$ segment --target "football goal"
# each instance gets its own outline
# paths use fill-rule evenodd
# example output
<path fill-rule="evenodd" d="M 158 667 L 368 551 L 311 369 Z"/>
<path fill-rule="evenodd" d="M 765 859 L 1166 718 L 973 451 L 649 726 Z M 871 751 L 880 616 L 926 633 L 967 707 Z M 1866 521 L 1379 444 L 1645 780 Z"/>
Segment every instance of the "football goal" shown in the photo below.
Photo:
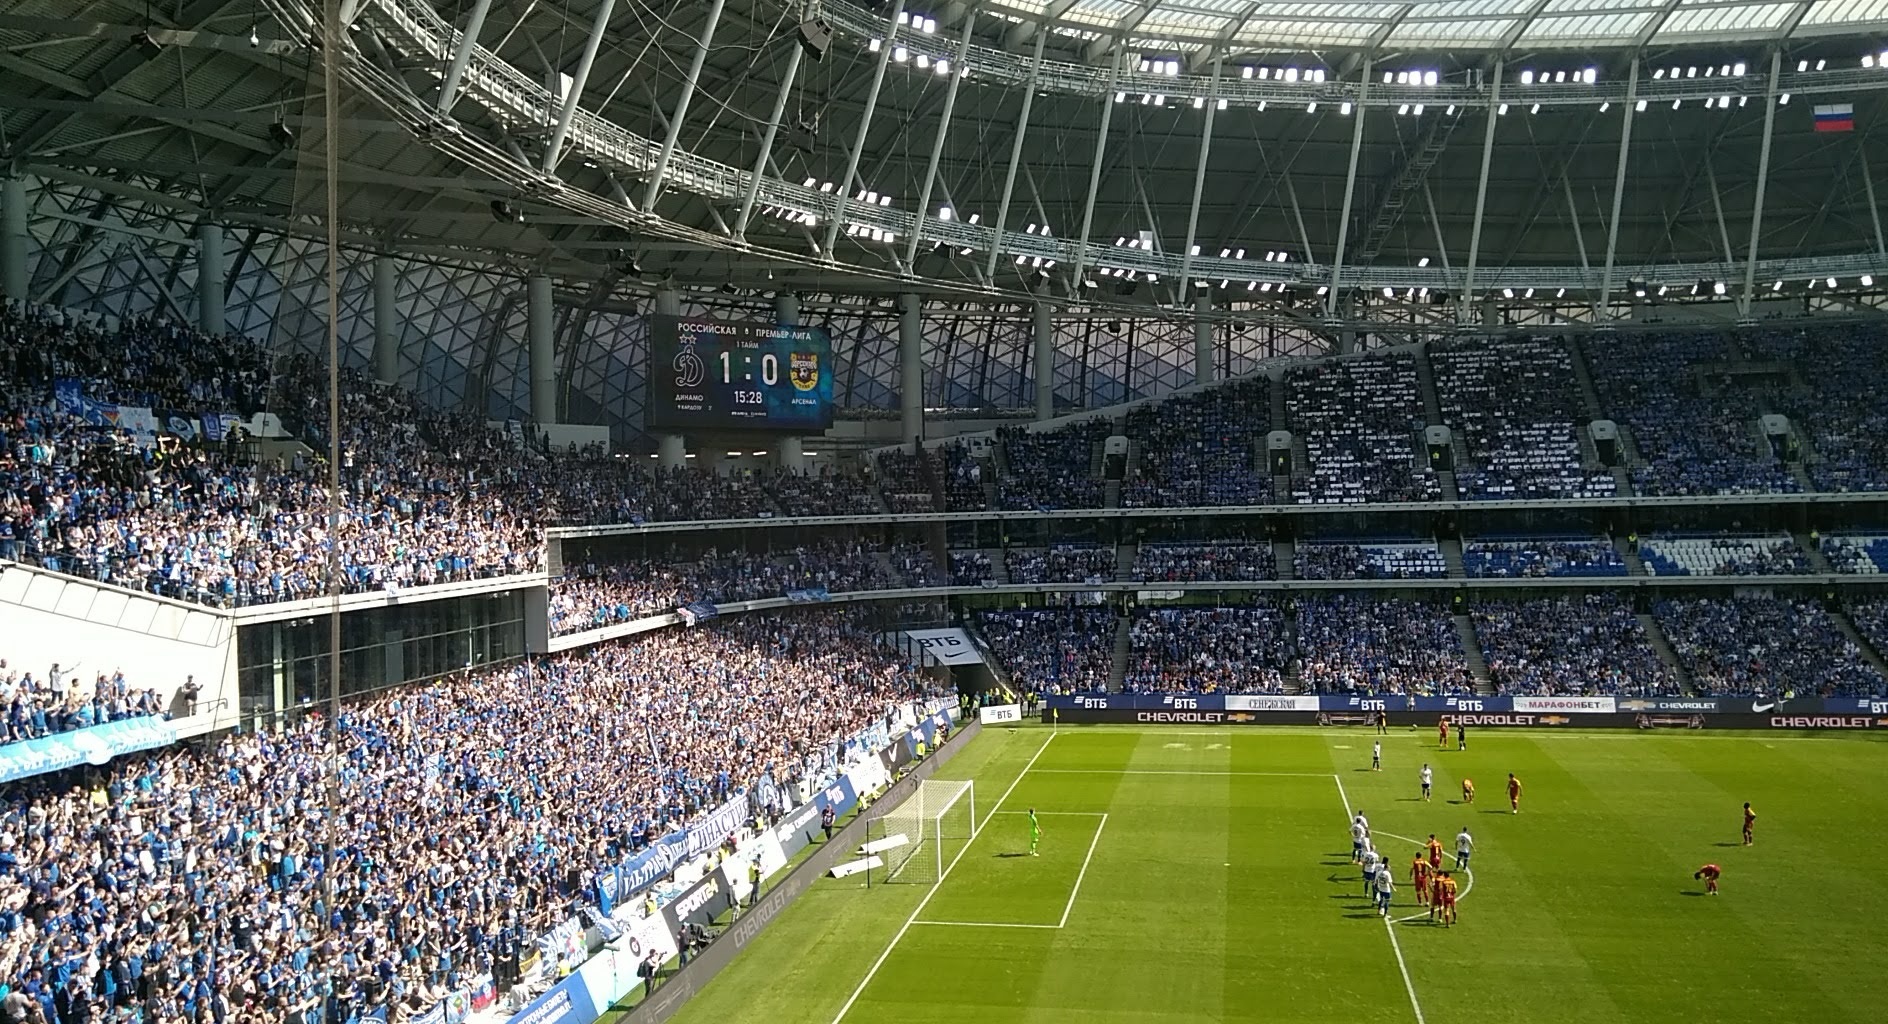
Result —
<path fill-rule="evenodd" d="M 977 825 L 973 782 L 967 780 L 955 781 L 925 780 L 909 798 L 868 824 L 864 854 L 880 858 L 883 862 L 877 881 L 931 883 L 939 880 L 945 868 L 974 837 Z"/>

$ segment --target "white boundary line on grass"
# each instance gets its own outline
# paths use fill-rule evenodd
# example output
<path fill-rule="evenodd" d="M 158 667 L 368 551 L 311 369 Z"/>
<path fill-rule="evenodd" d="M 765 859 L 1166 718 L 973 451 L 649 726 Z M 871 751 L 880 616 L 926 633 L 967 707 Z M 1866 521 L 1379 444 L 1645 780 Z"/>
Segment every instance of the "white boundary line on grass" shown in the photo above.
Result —
<path fill-rule="evenodd" d="M 1108 814 L 1102 813 L 1093 838 L 1085 856 L 1060 919 L 1056 927 L 1062 929 L 1066 924 L 1083 883 L 1087 871 L 1108 819 Z"/>
<path fill-rule="evenodd" d="M 932 920 L 917 920 L 912 923 L 921 926 L 986 927 L 1001 928 L 1025 928 L 1059 930 L 1065 928 L 1108 817 L 1107 812 L 1066 811 L 1056 812 L 1043 811 L 1038 815 L 1077 816 L 1094 817 L 1098 819 L 1096 830 L 1059 921 L 1055 924 Z M 999 814 L 1015 815 L 1028 814 L 1028 811 L 999 811 L 991 811 L 992 816 Z"/>
<path fill-rule="evenodd" d="M 1426 1020 L 1410 975 L 1394 926 L 1388 918 L 1384 918 L 1384 925 L 1395 955 L 1398 967 L 1414 1012 L 1417 1024 L 1426 1024 Z M 1343 785 L 1341 776 L 1334 773 L 1330 776 L 1335 782 L 1345 809 L 1347 820 L 1354 819 L 1354 813 Z"/>
<path fill-rule="evenodd" d="M 1146 776 L 1156 776 L 1255 777 L 1326 778 L 1330 773 L 1274 772 L 1252 771 L 1175 770 L 1097 769 L 1063 769 L 1049 768 L 1036 770 L 1036 774 L 1082 774 Z"/>
<path fill-rule="evenodd" d="M 840 1024 L 879 970 L 972 844 L 967 842 L 957 852 L 897 932 L 834 1017 L 831 1024 Z M 974 822 L 972 841 L 1025 777 L 1056 737 L 1057 733 L 1052 732 L 986 814 L 982 822 Z"/>

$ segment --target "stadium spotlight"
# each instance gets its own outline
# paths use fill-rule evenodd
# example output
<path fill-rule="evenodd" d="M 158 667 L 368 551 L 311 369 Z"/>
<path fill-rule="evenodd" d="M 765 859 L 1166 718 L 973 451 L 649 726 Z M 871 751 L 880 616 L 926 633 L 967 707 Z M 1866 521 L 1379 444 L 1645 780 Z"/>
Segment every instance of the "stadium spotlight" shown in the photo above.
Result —
<path fill-rule="evenodd" d="M 1800 60 L 1796 69 L 1799 73 L 1808 71 L 1808 60 Z"/>
<path fill-rule="evenodd" d="M 1508 112 L 1509 107 L 1507 103 L 1501 103 L 1497 110 L 1497 116 L 1505 116 Z"/>
<path fill-rule="evenodd" d="M 1648 101 L 1644 98 L 1637 100 L 1635 107 L 1635 112 L 1643 112 L 1647 110 Z"/>
<path fill-rule="evenodd" d="M 1603 101 L 1599 109 L 1600 113 L 1604 113 L 1610 109 L 1610 101 Z"/>
<path fill-rule="evenodd" d="M 1861 285 L 1865 287 L 1873 287 L 1873 280 L 1872 275 L 1865 274 L 1860 277 Z"/>
<path fill-rule="evenodd" d="M 1628 285 L 1636 298 L 1642 298 L 1646 297 L 1647 289 L 1647 283 L 1641 279 L 1633 279 L 1628 281 Z"/>
<path fill-rule="evenodd" d="M 1426 256 L 1419 258 L 1418 263 L 1417 262 L 1418 267 L 1424 267 L 1429 266 L 1430 258 Z"/>
<path fill-rule="evenodd" d="M 1718 296 L 1723 296 L 1727 294 L 1727 285 L 1721 281 L 1713 283 L 1713 293 Z"/>
<path fill-rule="evenodd" d="M 1520 82 L 1524 85 L 1529 85 L 1533 84 L 1535 80 L 1535 76 L 1533 70 L 1523 70 L 1520 75 Z"/>
<path fill-rule="evenodd" d="M 1664 298 L 1668 291 L 1668 286 L 1664 285 L 1660 285 L 1657 292 L 1657 297 Z"/>
<path fill-rule="evenodd" d="M 1780 278 L 1773 283 L 1772 292 L 1781 292 L 1783 285 L 1783 281 Z"/>
<path fill-rule="evenodd" d="M 295 137 L 292 130 L 286 123 L 284 118 L 279 115 L 276 121 L 271 124 L 268 130 L 269 137 L 279 149 L 285 151 L 294 147 Z"/>
<path fill-rule="evenodd" d="M 1838 283 L 1836 277 L 1829 277 L 1827 280 L 1827 286 L 1832 289 L 1838 287 Z"/>
<path fill-rule="evenodd" d="M 1438 72 L 1434 70 L 1430 70 L 1423 73 L 1423 84 L 1427 86 L 1434 86 L 1438 84 L 1439 78 Z"/>
<path fill-rule="evenodd" d="M 1530 109 L 1530 115 L 1534 115 L 1540 112 L 1541 105 L 1538 102 L 1533 104 Z"/>
<path fill-rule="evenodd" d="M 1582 74 L 1582 79 L 1584 83 L 1589 85 L 1596 84 L 1597 80 L 1597 68 L 1591 67 L 1587 67 Z"/>
<path fill-rule="evenodd" d="M 1352 104 L 1349 102 L 1343 102 L 1340 106 L 1340 115 L 1347 116 L 1352 112 Z"/>
<path fill-rule="evenodd" d="M 1652 77 L 1656 80 L 1663 79 L 1665 72 L 1663 68 L 1659 68 L 1654 70 Z"/>
<path fill-rule="evenodd" d="M 495 199 L 490 202 L 489 206 L 491 214 L 495 220 L 501 223 L 523 223 L 523 214 L 506 201 L 501 199 Z"/>
<path fill-rule="evenodd" d="M 1512 299 L 1514 295 L 1512 288 L 1502 288 L 1502 295 L 1504 299 Z"/>

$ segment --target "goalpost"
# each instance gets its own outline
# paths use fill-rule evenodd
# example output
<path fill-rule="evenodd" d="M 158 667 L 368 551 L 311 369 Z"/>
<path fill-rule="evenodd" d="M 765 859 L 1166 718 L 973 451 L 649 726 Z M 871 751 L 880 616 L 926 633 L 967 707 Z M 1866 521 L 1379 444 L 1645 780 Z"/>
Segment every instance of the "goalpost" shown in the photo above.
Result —
<path fill-rule="evenodd" d="M 940 879 L 946 866 L 975 835 L 977 823 L 973 782 L 966 780 L 952 781 L 924 780 L 907 800 L 883 814 L 868 825 L 865 853 L 878 856 L 884 863 L 881 881 L 933 883 Z"/>

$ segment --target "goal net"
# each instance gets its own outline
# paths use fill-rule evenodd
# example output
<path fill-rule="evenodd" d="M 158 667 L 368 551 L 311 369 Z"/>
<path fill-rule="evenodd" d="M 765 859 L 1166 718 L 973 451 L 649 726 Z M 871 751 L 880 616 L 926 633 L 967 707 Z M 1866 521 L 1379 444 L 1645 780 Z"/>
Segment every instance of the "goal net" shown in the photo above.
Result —
<path fill-rule="evenodd" d="M 884 813 L 868 826 L 865 853 L 879 857 L 884 863 L 880 876 L 884 881 L 928 883 L 939 881 L 945 868 L 972 839 L 976 828 L 974 785 L 971 781 L 925 780 L 906 801 Z"/>

